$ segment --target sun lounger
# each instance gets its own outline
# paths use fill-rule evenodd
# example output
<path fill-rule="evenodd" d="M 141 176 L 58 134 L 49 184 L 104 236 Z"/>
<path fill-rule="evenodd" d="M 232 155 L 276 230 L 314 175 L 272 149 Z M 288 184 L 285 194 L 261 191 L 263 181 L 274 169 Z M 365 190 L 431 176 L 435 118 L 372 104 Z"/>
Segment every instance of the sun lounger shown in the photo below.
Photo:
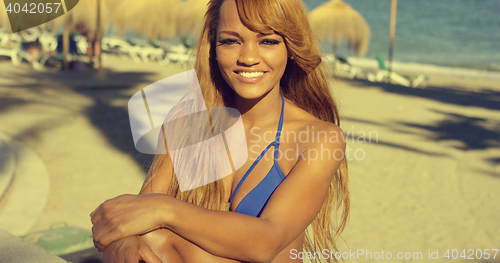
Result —
<path fill-rule="evenodd" d="M 152 60 L 156 60 L 161 63 L 168 63 L 168 61 L 165 61 L 165 50 L 160 47 L 155 47 L 147 44 L 132 44 L 124 40 L 113 38 L 103 38 L 102 43 L 103 47 L 103 51 L 111 53 L 115 53 L 119 54 L 123 58 L 128 57 L 132 58 L 136 62 L 148 62 Z"/>
<path fill-rule="evenodd" d="M 38 39 L 41 45 L 43 50 L 47 52 L 51 52 L 56 50 L 58 42 L 57 43 L 57 38 L 52 35 L 48 33 L 43 33 Z"/>
<path fill-rule="evenodd" d="M 2 33 L 0 33 L 0 56 L 5 56 L 10 58 L 14 66 L 16 66 L 20 64 L 22 60 L 22 57 L 20 56 L 22 39 L 18 34 Z"/>
<path fill-rule="evenodd" d="M 32 63 L 33 68 L 37 70 L 41 70 L 47 59 L 49 55 L 42 55 L 34 59 L 33 58 L 31 53 L 26 49 L 30 42 L 22 41 L 26 37 L 34 43 L 37 39 L 35 38 L 33 41 L 33 34 L 21 36 L 18 34 L 14 34 L 0 33 L 0 56 L 5 56 L 10 58 L 14 66 L 18 65 L 24 60 Z M 53 36 L 43 34 L 38 37 L 40 44 L 39 48 L 41 48 L 42 54 L 48 52 L 54 51 L 57 46 L 57 40 Z"/>
<path fill-rule="evenodd" d="M 20 53 L 19 55 L 20 49 L 21 48 L 8 48 L 0 47 L 0 56 L 5 56 L 10 58 L 13 65 L 16 66 L 20 64 L 21 60 Z"/>
<path fill-rule="evenodd" d="M 35 27 L 19 32 L 19 34 L 22 38 L 23 42 L 33 42 L 37 40 L 42 33 L 42 32 L 38 27 Z"/>
<path fill-rule="evenodd" d="M 22 58 L 32 62 L 33 69 L 40 70 L 46 66 L 59 68 L 63 67 L 64 54 L 63 53 L 63 35 L 53 36 L 48 33 L 42 33 L 38 39 L 42 50 L 41 55 L 34 59 L 32 59 L 32 55 L 24 50 L 21 51 Z M 66 57 L 66 59 L 69 63 L 78 61 L 86 63 L 88 62 L 86 56 L 88 44 L 85 38 L 80 35 L 71 35 L 69 39 L 69 51 Z"/>
<path fill-rule="evenodd" d="M 179 63 L 188 63 L 190 59 L 190 55 L 185 53 L 178 53 L 170 52 L 166 54 L 166 60 L 167 58 L 170 62 Z"/>
<path fill-rule="evenodd" d="M 389 72 L 388 68 L 386 67 L 385 62 L 381 56 L 377 56 L 376 59 L 379 64 L 379 70 L 375 75 L 371 74 L 367 75 L 368 80 L 372 82 L 384 82 L 390 79 L 403 86 L 415 88 L 422 84 L 422 82 L 426 79 L 424 75 L 421 74 L 413 77 L 405 75 L 401 75 L 393 71 Z"/>
<path fill-rule="evenodd" d="M 124 40 L 116 38 L 114 38 L 104 37 L 101 42 L 101 47 L 103 52 L 116 54 L 123 58 L 123 59 L 132 58 L 135 62 L 139 62 L 141 61 L 139 57 L 137 52 L 139 48 L 136 48 L 128 42 Z"/>
<path fill-rule="evenodd" d="M 364 73 L 363 69 L 360 68 L 349 63 L 345 58 L 338 56 L 336 58 L 331 54 L 328 55 L 323 57 L 324 61 L 333 65 L 333 69 L 335 74 L 336 75 L 344 77 L 344 76 L 350 79 L 353 79 L 357 77 L 359 73 Z"/>
<path fill-rule="evenodd" d="M 10 34 L 2 32 L 0 32 L 0 47 L 7 45 L 7 44 L 10 40 L 10 36 L 9 36 Z"/>

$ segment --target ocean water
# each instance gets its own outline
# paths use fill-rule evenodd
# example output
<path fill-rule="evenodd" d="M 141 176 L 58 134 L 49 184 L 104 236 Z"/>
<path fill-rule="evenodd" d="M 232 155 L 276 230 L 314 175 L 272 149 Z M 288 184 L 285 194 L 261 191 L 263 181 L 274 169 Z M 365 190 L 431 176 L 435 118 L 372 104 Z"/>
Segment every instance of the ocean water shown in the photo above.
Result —
<path fill-rule="evenodd" d="M 500 71 L 500 0 L 399 0 L 398 5 L 396 34 L 394 46 L 394 60 L 405 62 L 412 62 L 448 66 L 473 68 Z M 389 28 L 391 0 L 344 0 L 360 13 L 366 20 L 370 27 L 372 33 L 370 45 L 366 57 L 373 58 L 378 54 L 388 59 Z M 325 0 L 303 0 L 311 11 Z M 352 54 L 346 47 L 339 49 L 339 55 L 348 56 Z"/>

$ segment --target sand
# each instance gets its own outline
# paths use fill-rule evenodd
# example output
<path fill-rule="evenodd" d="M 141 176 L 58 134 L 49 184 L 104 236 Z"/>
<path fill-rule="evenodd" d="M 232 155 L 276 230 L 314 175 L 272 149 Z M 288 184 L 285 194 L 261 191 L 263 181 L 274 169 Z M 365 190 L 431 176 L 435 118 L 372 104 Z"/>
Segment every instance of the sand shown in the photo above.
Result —
<path fill-rule="evenodd" d="M 339 82 L 337 93 L 343 109 L 345 119 L 341 127 L 359 137 L 349 141 L 351 147 L 365 153 L 364 158 L 354 158 L 350 163 L 352 206 L 351 221 L 344 235 L 347 244 L 352 250 L 363 249 L 365 253 L 358 258 L 361 262 L 372 262 L 365 251 L 391 253 L 394 258 L 398 252 L 422 252 L 423 259 L 429 260 L 429 253 L 438 250 L 441 261 L 447 249 L 453 250 L 498 248 L 500 227 L 498 221 L 500 213 L 497 208 L 500 198 L 498 191 L 500 184 L 499 148 L 500 144 L 499 85 L 490 85 L 490 80 L 471 80 L 440 76 L 431 76 L 426 89 L 414 89 L 385 84 L 381 85 L 357 81 Z M 363 142 L 370 139 L 368 132 L 372 132 L 371 143 Z M 458 262 L 467 260 L 458 257 Z"/>
<path fill-rule="evenodd" d="M 447 249 L 451 250 L 486 249 L 500 249 L 500 209 L 500 114 L 500 80 L 457 77 L 429 74 L 425 87 L 417 89 L 357 80 L 332 80 L 334 93 L 341 107 L 342 117 L 341 127 L 348 135 L 350 184 L 352 203 L 350 220 L 339 245 L 342 252 L 363 252 L 364 256 L 350 253 L 346 262 L 376 262 L 383 252 L 384 258 L 390 254 L 395 258 L 408 252 L 424 259 L 402 259 L 395 262 L 429 262 L 429 252 L 438 252 L 439 262 L 446 260 L 444 256 Z M 106 199 L 125 193 L 137 193 L 145 176 L 145 167 L 152 158 L 135 152 L 128 121 L 127 100 L 142 87 L 189 68 L 175 65 L 159 65 L 155 63 L 137 63 L 108 55 L 104 60 L 104 71 L 97 75 L 92 72 L 36 72 L 24 64 L 15 68 L 7 61 L 0 61 L 0 131 L 37 153 L 47 168 L 50 180 L 50 189 L 45 208 L 28 227 L 29 231 L 45 230 L 55 223 L 62 222 L 84 228 L 91 228 L 89 213 Z M 496 258 L 478 262 L 500 262 L 500 252 Z M 453 262 L 472 262 L 459 257 Z"/>

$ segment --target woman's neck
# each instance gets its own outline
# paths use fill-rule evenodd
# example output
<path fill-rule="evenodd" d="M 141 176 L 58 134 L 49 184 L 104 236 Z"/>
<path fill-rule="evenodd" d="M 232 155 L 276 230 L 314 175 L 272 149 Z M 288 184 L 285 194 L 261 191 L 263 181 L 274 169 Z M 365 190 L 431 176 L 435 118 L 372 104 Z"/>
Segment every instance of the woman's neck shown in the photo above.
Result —
<path fill-rule="evenodd" d="M 244 123 L 252 127 L 257 126 L 265 126 L 266 124 L 273 123 L 277 122 L 279 120 L 282 106 L 281 99 L 281 95 L 279 91 L 279 88 L 275 88 L 263 96 L 259 98 L 250 100 L 242 98 L 236 95 L 235 98 L 234 105 L 236 109 L 240 111 Z"/>

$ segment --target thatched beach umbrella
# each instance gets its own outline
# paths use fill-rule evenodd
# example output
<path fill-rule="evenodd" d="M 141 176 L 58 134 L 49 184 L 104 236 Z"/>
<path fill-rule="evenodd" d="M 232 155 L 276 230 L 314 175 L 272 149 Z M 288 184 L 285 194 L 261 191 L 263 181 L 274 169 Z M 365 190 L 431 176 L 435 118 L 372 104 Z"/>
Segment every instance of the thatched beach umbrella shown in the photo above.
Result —
<path fill-rule="evenodd" d="M 80 25 L 84 25 L 86 29 L 90 31 L 95 33 L 97 29 L 98 7 L 99 2 L 100 11 L 100 28 L 103 28 L 109 21 L 109 7 L 106 5 L 105 0 L 82 0 L 72 9 L 66 14 L 54 20 L 55 25 L 64 25 L 68 24 L 72 26 Z"/>
<path fill-rule="evenodd" d="M 181 4 L 180 0 L 150 0 L 146 1 L 128 0 L 123 0 L 114 11 L 113 21 L 113 25 L 122 33 L 127 30 L 134 29 L 136 33 L 142 35 L 151 40 L 163 39 L 177 36 L 176 21 L 177 14 Z"/>
<path fill-rule="evenodd" d="M 344 39 L 347 42 L 349 46 L 353 48 L 358 56 L 364 56 L 366 53 L 370 39 L 370 29 L 365 19 L 355 10 L 348 4 L 340 0 L 330 0 L 311 11 L 310 16 L 310 21 L 314 32 L 320 40 L 329 42 L 333 44 L 335 57 L 336 55 L 337 48 Z"/>
<path fill-rule="evenodd" d="M 8 16 L 5 8 L 4 1 L 2 0 L 0 0 L 0 27 L 9 27 L 10 25 L 9 21 L 8 20 Z"/>
<path fill-rule="evenodd" d="M 209 0 L 188 0 L 183 2 L 177 18 L 177 25 L 179 35 L 184 36 L 189 36 L 197 38 L 201 32 L 203 28 L 204 22 L 204 18 Z"/>

